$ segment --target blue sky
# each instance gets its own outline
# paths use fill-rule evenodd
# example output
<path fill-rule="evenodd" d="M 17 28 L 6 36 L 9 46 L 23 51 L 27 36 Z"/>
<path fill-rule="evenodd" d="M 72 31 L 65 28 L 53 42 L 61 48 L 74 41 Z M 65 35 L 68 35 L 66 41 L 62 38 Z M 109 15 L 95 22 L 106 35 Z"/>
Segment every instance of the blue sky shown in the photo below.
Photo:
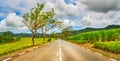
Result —
<path fill-rule="evenodd" d="M 0 0 L 0 32 L 4 31 L 8 31 L 9 30 L 15 33 L 30 33 L 30 32 L 24 24 L 23 25 L 22 18 L 23 14 L 24 14 L 30 11 L 30 9 L 36 5 L 36 3 L 42 3 L 46 2 L 45 5 L 44 11 L 51 10 L 49 9 L 54 8 L 56 14 L 54 18 L 58 18 L 59 20 L 63 21 L 65 27 L 72 26 L 74 30 L 77 30 L 82 29 L 87 27 L 102 28 L 112 24 L 120 25 L 120 1 L 118 0 Z M 54 31 L 58 31 L 60 29 L 53 29 L 49 31 L 49 33 Z"/>

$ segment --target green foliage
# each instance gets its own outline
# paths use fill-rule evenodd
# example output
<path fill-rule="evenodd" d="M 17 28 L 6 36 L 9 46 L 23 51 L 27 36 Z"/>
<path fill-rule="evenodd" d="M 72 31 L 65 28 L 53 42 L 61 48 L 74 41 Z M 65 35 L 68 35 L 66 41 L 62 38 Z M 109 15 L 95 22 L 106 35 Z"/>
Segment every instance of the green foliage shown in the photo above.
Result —
<path fill-rule="evenodd" d="M 83 33 L 73 36 L 71 36 L 67 39 L 72 40 L 83 40 L 87 42 L 93 43 L 99 41 L 119 41 L 120 39 L 120 29 L 110 29 L 112 30 L 107 30 L 95 31 Z"/>
<path fill-rule="evenodd" d="M 45 6 L 44 4 L 39 4 L 39 3 L 35 6 L 37 7 L 32 8 L 30 12 L 23 15 L 25 16 L 23 16 L 24 20 L 23 21 L 26 26 L 28 27 L 32 34 L 32 43 L 34 47 L 34 39 L 38 30 L 42 29 L 42 32 L 44 40 L 45 40 L 46 34 L 46 32 L 51 28 L 50 25 L 51 27 L 50 23 L 51 25 L 50 20 L 51 19 L 52 19 L 55 14 L 54 11 L 54 9 L 52 9 L 49 11 L 43 11 L 43 10 Z M 46 27 L 50 27 L 49 29 Z M 45 31 L 44 29 L 45 27 Z"/>
<path fill-rule="evenodd" d="M 15 38 L 13 33 L 9 31 L 6 32 L 3 32 L 0 36 L 0 44 L 8 43 L 9 42 L 13 42 L 21 38 Z"/>
<path fill-rule="evenodd" d="M 101 49 L 115 53 L 120 53 L 120 41 L 116 41 L 118 42 L 96 42 L 94 43 L 94 47 L 97 48 Z"/>
<path fill-rule="evenodd" d="M 11 43 L 1 44 L 0 47 L 0 56 L 6 54 L 19 50 L 29 47 L 33 46 L 32 45 L 31 42 L 32 44 L 31 38 L 22 38 L 16 41 Z M 44 43 L 43 42 L 42 38 L 35 38 L 35 45 L 39 45 Z M 55 38 L 51 38 L 51 41 L 55 40 L 53 39 Z"/>
<path fill-rule="evenodd" d="M 51 40 L 51 38 L 50 38 L 46 41 L 50 42 Z"/>
<path fill-rule="evenodd" d="M 79 33 L 89 32 L 94 31 L 105 30 L 109 29 L 113 29 L 120 28 L 120 25 L 108 25 L 107 27 L 103 28 L 92 28 L 88 27 L 84 29 L 78 30 L 74 30 L 70 32 L 74 35 L 75 35 Z"/>
<path fill-rule="evenodd" d="M 84 40 L 68 40 L 71 42 L 79 44 L 83 44 L 87 42 Z"/>

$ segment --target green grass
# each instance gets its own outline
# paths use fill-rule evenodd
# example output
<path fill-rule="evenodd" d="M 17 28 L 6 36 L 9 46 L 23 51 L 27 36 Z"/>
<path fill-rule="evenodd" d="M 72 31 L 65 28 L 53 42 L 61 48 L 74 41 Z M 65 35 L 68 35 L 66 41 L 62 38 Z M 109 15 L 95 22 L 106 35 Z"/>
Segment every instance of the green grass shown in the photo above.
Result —
<path fill-rule="evenodd" d="M 0 45 L 0 56 L 13 52 L 19 50 L 29 47 L 33 46 L 32 45 L 32 43 L 31 38 L 21 38 L 21 39 L 15 42 L 3 44 Z M 41 38 L 35 38 L 35 45 L 38 45 L 43 44 L 43 39 Z M 53 41 L 53 38 L 52 39 Z M 47 40 L 47 39 L 46 38 L 46 40 Z"/>
<path fill-rule="evenodd" d="M 96 31 L 81 33 L 80 34 L 73 36 L 71 36 L 67 39 L 72 40 L 74 41 L 72 42 L 76 42 L 77 41 L 80 40 L 80 42 L 84 41 L 84 42 L 88 42 L 93 43 L 99 41 L 104 41 L 102 42 L 107 41 L 119 41 L 120 39 L 120 29 L 112 29 L 108 30 L 104 30 Z M 75 41 L 75 40 L 76 40 L 76 41 Z M 79 43 L 79 42 L 78 42 L 78 43 Z"/>
<path fill-rule="evenodd" d="M 94 47 L 97 48 L 101 49 L 115 53 L 120 53 L 120 41 L 116 41 L 118 42 L 98 42 L 94 43 Z"/>

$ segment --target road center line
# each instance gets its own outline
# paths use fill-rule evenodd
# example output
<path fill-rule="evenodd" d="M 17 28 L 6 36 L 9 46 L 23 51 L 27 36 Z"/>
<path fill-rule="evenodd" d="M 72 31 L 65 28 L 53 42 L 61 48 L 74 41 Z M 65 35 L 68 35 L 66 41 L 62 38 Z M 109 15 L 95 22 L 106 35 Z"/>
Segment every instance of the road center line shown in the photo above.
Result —
<path fill-rule="evenodd" d="M 59 48 L 59 53 L 60 53 L 59 57 L 59 61 L 62 61 L 62 55 L 61 48 Z"/>
<path fill-rule="evenodd" d="M 61 49 L 60 40 L 59 41 L 59 61 L 62 61 L 62 53 Z"/>

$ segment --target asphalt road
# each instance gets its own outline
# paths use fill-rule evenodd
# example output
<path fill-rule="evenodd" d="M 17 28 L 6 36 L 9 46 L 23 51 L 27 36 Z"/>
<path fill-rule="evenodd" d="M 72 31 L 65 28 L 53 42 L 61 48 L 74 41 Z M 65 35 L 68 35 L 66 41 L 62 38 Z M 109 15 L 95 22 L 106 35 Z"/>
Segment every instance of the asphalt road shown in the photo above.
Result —
<path fill-rule="evenodd" d="M 30 52 L 26 53 L 11 60 L 12 61 L 109 61 L 111 60 L 107 58 L 98 54 L 95 54 L 95 53 L 88 50 L 82 48 L 78 46 L 68 42 L 64 41 L 60 39 L 56 40 L 56 41 L 42 47 L 36 49 Z"/>

